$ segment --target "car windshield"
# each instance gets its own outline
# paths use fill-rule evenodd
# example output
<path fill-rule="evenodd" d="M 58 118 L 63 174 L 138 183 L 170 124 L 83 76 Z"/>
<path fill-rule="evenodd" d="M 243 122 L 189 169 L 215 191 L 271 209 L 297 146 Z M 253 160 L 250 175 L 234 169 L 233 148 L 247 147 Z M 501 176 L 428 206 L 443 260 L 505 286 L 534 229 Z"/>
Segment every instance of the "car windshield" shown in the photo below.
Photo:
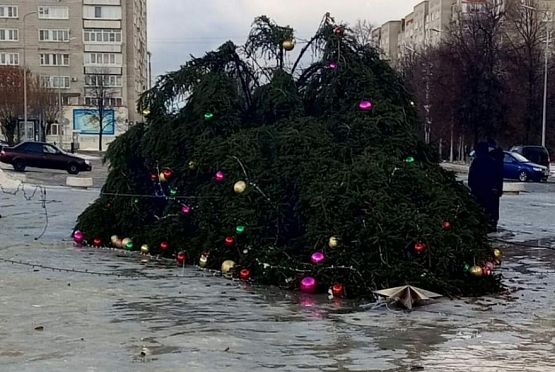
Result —
<path fill-rule="evenodd" d="M 517 161 L 521 162 L 526 163 L 530 162 L 530 160 L 518 153 L 514 152 L 511 153 L 511 154 Z"/>

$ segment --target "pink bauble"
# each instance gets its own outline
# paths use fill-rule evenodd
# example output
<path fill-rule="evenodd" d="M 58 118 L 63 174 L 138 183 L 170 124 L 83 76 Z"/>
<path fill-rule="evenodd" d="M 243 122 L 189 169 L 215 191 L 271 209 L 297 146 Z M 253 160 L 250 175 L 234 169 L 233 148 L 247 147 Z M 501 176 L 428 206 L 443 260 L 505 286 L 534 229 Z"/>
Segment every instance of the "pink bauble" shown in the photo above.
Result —
<path fill-rule="evenodd" d="M 185 215 L 189 215 L 191 212 L 191 207 L 187 205 L 183 205 L 181 209 L 181 212 Z"/>
<path fill-rule="evenodd" d="M 337 69 L 338 66 L 337 63 L 333 62 L 329 64 L 329 68 L 333 70 Z"/>
<path fill-rule="evenodd" d="M 215 175 L 215 178 L 216 182 L 220 182 L 219 183 L 224 181 L 225 179 L 225 175 L 222 171 L 218 171 Z"/>
<path fill-rule="evenodd" d="M 364 100 L 359 103 L 359 109 L 363 111 L 368 111 L 372 110 L 373 106 L 372 102 L 371 102 L 367 100 Z"/>
<path fill-rule="evenodd" d="M 489 262 L 489 261 L 485 263 L 484 268 L 486 268 L 490 270 L 493 270 L 495 268 L 495 264 L 493 262 Z"/>
<path fill-rule="evenodd" d="M 73 237 L 74 241 L 79 244 L 81 244 L 84 240 L 84 234 L 80 231 L 78 230 L 74 232 Z"/>
<path fill-rule="evenodd" d="M 301 292 L 306 293 L 315 293 L 317 289 L 317 282 L 315 278 L 311 277 L 305 277 L 301 280 L 300 287 Z"/>
<path fill-rule="evenodd" d="M 311 260 L 313 264 L 317 265 L 321 264 L 325 261 L 325 257 L 326 258 L 324 253 L 319 251 L 320 252 L 314 252 L 311 257 Z"/>

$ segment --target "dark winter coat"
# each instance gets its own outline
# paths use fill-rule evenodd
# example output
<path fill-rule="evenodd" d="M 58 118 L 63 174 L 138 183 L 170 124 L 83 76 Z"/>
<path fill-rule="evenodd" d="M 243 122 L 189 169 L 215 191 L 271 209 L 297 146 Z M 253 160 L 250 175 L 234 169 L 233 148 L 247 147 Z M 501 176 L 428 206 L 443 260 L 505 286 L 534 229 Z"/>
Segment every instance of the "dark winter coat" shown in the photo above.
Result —
<path fill-rule="evenodd" d="M 480 205 L 484 208 L 487 215 L 491 222 L 496 225 L 499 218 L 499 198 L 502 193 L 503 182 L 502 173 L 503 151 L 499 149 L 494 149 L 491 154 L 488 149 L 488 144 L 484 142 L 478 144 L 476 150 L 476 156 L 471 165 L 469 171 L 468 183 L 472 193 L 476 198 Z"/>

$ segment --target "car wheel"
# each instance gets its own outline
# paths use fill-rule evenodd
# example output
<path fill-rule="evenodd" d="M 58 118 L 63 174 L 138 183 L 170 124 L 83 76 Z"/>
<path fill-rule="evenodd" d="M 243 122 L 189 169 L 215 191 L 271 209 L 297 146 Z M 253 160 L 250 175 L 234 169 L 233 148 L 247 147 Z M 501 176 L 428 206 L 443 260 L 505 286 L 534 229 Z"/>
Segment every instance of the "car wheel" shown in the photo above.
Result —
<path fill-rule="evenodd" d="M 25 170 L 25 163 L 21 160 L 17 160 L 13 163 L 13 167 L 15 171 L 22 172 Z"/>
<path fill-rule="evenodd" d="M 69 174 L 76 175 L 79 173 L 79 168 L 77 164 L 72 163 L 72 164 L 69 165 L 67 170 Z"/>
<path fill-rule="evenodd" d="M 528 175 L 526 171 L 521 171 L 518 176 L 518 179 L 522 182 L 526 182 L 528 179 Z"/>

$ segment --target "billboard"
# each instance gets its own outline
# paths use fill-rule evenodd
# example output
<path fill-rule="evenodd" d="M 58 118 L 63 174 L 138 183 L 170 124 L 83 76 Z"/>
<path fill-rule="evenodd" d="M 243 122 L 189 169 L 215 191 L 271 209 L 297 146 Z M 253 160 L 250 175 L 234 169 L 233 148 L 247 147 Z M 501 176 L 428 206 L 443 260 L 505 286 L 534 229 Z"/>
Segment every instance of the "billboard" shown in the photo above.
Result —
<path fill-rule="evenodd" d="M 73 109 L 73 129 L 80 132 L 81 135 L 90 135 L 99 134 L 99 113 L 98 109 L 90 108 L 84 109 Z M 115 135 L 115 115 L 114 110 L 110 109 L 104 110 L 102 123 L 103 129 L 103 135 Z"/>

